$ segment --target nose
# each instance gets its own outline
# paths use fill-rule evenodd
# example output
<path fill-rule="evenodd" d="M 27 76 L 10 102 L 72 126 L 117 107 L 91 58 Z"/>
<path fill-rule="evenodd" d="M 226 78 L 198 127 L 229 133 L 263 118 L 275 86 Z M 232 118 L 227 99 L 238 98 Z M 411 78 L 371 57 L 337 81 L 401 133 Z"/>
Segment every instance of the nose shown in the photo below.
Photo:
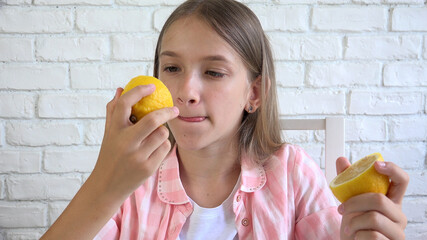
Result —
<path fill-rule="evenodd" d="M 181 81 L 178 82 L 177 90 L 176 101 L 179 105 L 183 105 L 188 106 L 197 105 L 200 101 L 200 84 L 199 77 L 195 74 L 186 74 Z"/>

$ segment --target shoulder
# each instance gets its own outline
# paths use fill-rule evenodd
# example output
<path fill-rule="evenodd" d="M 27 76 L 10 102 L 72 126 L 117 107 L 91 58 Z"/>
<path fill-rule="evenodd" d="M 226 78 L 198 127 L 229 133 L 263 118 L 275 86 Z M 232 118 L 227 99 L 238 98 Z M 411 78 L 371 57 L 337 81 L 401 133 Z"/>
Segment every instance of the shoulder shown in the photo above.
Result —
<path fill-rule="evenodd" d="M 289 168 L 293 168 L 302 164 L 316 164 L 312 159 L 308 153 L 300 146 L 291 144 L 283 144 L 280 149 L 277 150 L 267 161 L 265 167 L 267 170 L 278 167 L 278 165 L 283 165 Z"/>
<path fill-rule="evenodd" d="M 320 167 L 302 147 L 297 145 L 288 144 L 284 144 L 280 149 L 273 154 L 264 167 L 267 175 L 274 175 L 275 177 L 292 184 L 296 188 L 300 188 L 303 186 L 317 182 L 324 182 L 324 175 Z"/>

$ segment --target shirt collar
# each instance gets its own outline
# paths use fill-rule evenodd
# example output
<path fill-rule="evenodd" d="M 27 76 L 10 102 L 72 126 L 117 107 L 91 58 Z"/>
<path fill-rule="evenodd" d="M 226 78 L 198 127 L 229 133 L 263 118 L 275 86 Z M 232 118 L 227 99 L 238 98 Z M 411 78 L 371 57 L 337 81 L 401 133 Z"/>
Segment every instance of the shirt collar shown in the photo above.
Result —
<path fill-rule="evenodd" d="M 179 164 L 176 152 L 178 147 L 175 146 L 161 164 L 158 170 L 157 189 L 158 196 L 163 202 L 176 205 L 188 203 L 189 199 L 185 191 L 179 176 Z M 262 165 L 255 163 L 248 155 L 243 155 L 241 161 L 241 181 L 240 190 L 244 192 L 254 192 L 260 189 L 265 185 L 266 181 L 265 171 Z"/>

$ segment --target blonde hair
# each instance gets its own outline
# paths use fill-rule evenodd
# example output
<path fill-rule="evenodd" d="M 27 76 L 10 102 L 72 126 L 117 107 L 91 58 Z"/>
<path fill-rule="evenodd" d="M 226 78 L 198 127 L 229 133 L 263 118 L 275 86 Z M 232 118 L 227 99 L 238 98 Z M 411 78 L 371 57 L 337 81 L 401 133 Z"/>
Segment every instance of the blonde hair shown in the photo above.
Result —
<path fill-rule="evenodd" d="M 250 82 L 255 81 L 256 78 L 261 77 L 261 106 L 253 113 L 249 113 L 245 112 L 243 118 L 239 131 L 239 157 L 244 153 L 254 157 L 254 160 L 261 164 L 265 163 L 265 160 L 281 147 L 283 143 L 280 132 L 278 116 L 278 112 L 275 74 L 272 54 L 269 42 L 256 15 L 245 5 L 232 0 L 188 0 L 179 6 L 169 17 L 165 23 L 160 33 L 155 53 L 154 68 L 154 76 L 158 78 L 159 70 L 159 56 L 161 49 L 161 44 L 164 34 L 173 23 L 180 18 L 192 15 L 196 16 L 203 20 L 215 30 L 240 56 L 247 68 L 250 74 Z M 170 133 L 170 139 L 173 145 L 176 141 Z"/>

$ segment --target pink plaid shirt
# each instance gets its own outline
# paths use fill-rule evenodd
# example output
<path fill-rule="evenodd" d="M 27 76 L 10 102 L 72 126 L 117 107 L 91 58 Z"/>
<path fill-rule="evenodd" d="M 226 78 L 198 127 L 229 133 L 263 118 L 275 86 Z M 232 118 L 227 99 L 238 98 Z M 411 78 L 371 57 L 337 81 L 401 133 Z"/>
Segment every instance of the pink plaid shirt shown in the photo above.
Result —
<path fill-rule="evenodd" d="M 235 225 L 240 239 L 339 239 L 339 233 L 341 218 L 337 211 L 335 200 L 318 165 L 310 158 L 304 150 L 297 146 L 286 144 L 272 156 L 267 165 L 263 167 L 255 164 L 246 156 L 242 157 L 241 180 L 241 186 L 233 197 L 233 210 L 235 214 Z M 152 240 L 177 239 L 182 228 L 187 218 L 192 212 L 193 208 L 179 178 L 179 166 L 175 147 L 165 159 L 156 173 L 152 176 L 126 200 L 118 211 L 109 221 L 94 239 L 109 239 Z"/>

